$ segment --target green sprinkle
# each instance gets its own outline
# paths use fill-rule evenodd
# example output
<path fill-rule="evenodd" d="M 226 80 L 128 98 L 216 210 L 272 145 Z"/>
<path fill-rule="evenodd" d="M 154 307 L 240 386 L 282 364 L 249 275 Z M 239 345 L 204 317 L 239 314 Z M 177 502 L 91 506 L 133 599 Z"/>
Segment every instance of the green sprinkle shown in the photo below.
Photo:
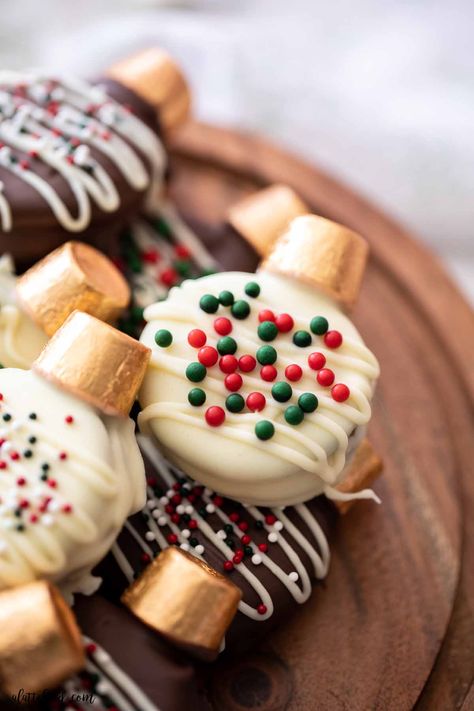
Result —
<path fill-rule="evenodd" d="M 310 328 L 313 334 L 318 335 L 324 335 L 327 331 L 329 326 L 328 321 L 325 317 L 321 316 L 316 316 L 311 320 L 310 324 Z"/>
<path fill-rule="evenodd" d="M 307 347 L 312 344 L 312 338 L 309 332 L 303 330 L 299 330 L 294 333 L 293 338 L 293 343 L 297 346 L 302 348 Z"/>
<path fill-rule="evenodd" d="M 287 423 L 294 426 L 299 424 L 303 421 L 304 417 L 304 413 L 302 409 L 297 406 L 291 405 L 284 411 L 284 416 Z"/>
<path fill-rule="evenodd" d="M 193 362 L 187 366 L 186 371 L 186 377 L 192 382 L 199 382 L 203 380 L 206 376 L 207 372 L 205 366 L 198 362 Z"/>
<path fill-rule="evenodd" d="M 270 421 L 266 420 L 262 420 L 257 422 L 255 426 L 255 433 L 258 439 L 263 440 L 263 441 L 268 440 L 273 437 L 275 430 L 274 425 Z"/>
<path fill-rule="evenodd" d="M 211 267 L 207 267 L 202 270 L 201 275 L 202 277 L 206 276 L 210 276 L 217 273 L 217 272 L 216 268 Z"/>
<path fill-rule="evenodd" d="M 232 292 L 225 290 L 220 292 L 219 297 L 220 304 L 227 307 L 232 305 L 234 302 L 234 296 Z"/>
<path fill-rule="evenodd" d="M 140 323 L 143 319 L 144 308 L 137 306 L 133 306 L 131 309 L 131 319 L 135 322 Z"/>
<path fill-rule="evenodd" d="M 29 419 L 34 420 L 38 419 L 37 418 L 37 414 L 33 412 L 29 414 Z"/>
<path fill-rule="evenodd" d="M 237 348 L 237 343 L 234 338 L 228 336 L 224 336 L 217 341 L 217 349 L 220 355 L 232 355 L 236 352 Z"/>
<path fill-rule="evenodd" d="M 188 396 L 188 400 L 191 405 L 197 407 L 201 406 L 205 403 L 206 399 L 206 395 L 205 391 L 200 388 L 194 388 L 189 391 Z"/>
<path fill-rule="evenodd" d="M 268 342 L 274 340 L 278 334 L 278 329 L 275 323 L 271 321 L 265 321 L 260 323 L 257 330 L 259 338 L 264 341 Z"/>
<path fill-rule="evenodd" d="M 258 362 L 262 365 L 270 365 L 274 364 L 277 359 L 277 353 L 276 349 L 272 346 L 261 346 L 257 351 L 256 355 Z"/>
<path fill-rule="evenodd" d="M 23 456 L 26 458 L 31 458 L 33 454 L 32 450 L 28 449 L 26 449 L 25 451 L 24 449 Z"/>
<path fill-rule="evenodd" d="M 176 260 L 173 265 L 178 274 L 183 278 L 188 278 L 191 274 L 191 265 L 190 261 L 186 260 Z"/>
<path fill-rule="evenodd" d="M 237 319 L 242 320 L 248 317 L 250 313 L 250 305 L 244 300 L 238 300 L 232 305 L 231 310 L 232 315 Z"/>
<path fill-rule="evenodd" d="M 28 438 L 28 442 L 31 444 L 35 444 L 37 440 L 36 436 L 31 436 Z"/>
<path fill-rule="evenodd" d="M 10 421 L 12 418 L 11 414 L 7 413 L 6 412 L 3 416 L 3 420 L 6 421 Z"/>
<path fill-rule="evenodd" d="M 159 347 L 166 348 L 170 346 L 173 340 L 172 334 L 169 330 L 165 329 L 159 329 L 155 334 L 155 342 Z"/>
<path fill-rule="evenodd" d="M 230 395 L 226 398 L 225 405 L 228 411 L 233 413 L 237 413 L 242 411 L 245 406 L 245 401 L 243 397 L 239 393 L 235 393 Z"/>
<path fill-rule="evenodd" d="M 199 543 L 199 540 L 195 537 L 191 537 L 189 540 L 189 542 L 192 547 L 196 547 Z"/>
<path fill-rule="evenodd" d="M 287 382 L 278 382 L 273 385 L 271 390 L 272 396 L 276 401 L 281 402 L 287 402 L 291 398 L 293 393 L 292 388 Z"/>
<path fill-rule="evenodd" d="M 306 392 L 301 395 L 298 400 L 298 405 L 305 413 L 309 413 L 313 412 L 317 409 L 319 402 L 317 397 L 312 393 Z"/>
<path fill-rule="evenodd" d="M 224 527 L 224 531 L 228 534 L 229 534 L 233 533 L 234 529 L 233 525 L 231 524 L 225 524 Z"/>
<path fill-rule="evenodd" d="M 209 294 L 205 294 L 207 295 L 202 296 L 199 303 L 201 309 L 207 313 L 214 313 L 218 310 L 219 306 L 219 300 L 214 296 Z"/>
<path fill-rule="evenodd" d="M 260 286 L 255 282 L 250 282 L 248 283 L 247 283 L 244 290 L 247 296 L 254 298 L 257 298 L 260 294 Z"/>
<path fill-rule="evenodd" d="M 253 551 L 252 547 L 247 545 L 248 546 L 244 546 L 244 554 L 247 556 L 249 556 L 253 555 Z"/>
<path fill-rule="evenodd" d="M 172 236 L 172 232 L 167 222 L 161 218 L 159 218 L 155 220 L 154 219 L 153 224 L 156 230 L 164 237 L 170 239 Z"/>

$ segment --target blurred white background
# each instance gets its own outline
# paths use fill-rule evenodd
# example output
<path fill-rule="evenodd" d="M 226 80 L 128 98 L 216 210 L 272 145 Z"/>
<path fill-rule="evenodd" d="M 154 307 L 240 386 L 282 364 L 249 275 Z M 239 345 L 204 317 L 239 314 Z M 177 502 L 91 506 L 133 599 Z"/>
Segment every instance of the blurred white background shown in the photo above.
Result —
<path fill-rule="evenodd" d="M 474 3 L 469 0 L 281 0 L 100 0 L 0 0 L 3 12 L 0 27 L 0 67 L 44 66 L 96 75 L 98 69 L 134 49 L 157 43 L 169 49 L 184 65 L 195 91 L 197 117 L 260 132 L 331 171 L 366 195 L 419 234 L 436 252 L 474 302 L 474 53 L 472 46 Z"/>

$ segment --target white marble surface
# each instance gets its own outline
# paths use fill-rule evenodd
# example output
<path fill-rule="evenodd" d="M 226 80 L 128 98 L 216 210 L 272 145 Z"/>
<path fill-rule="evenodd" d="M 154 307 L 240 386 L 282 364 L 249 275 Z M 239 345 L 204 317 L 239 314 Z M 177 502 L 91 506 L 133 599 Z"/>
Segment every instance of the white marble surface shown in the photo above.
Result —
<path fill-rule="evenodd" d="M 39 65 L 91 73 L 130 50 L 155 43 L 163 44 L 183 62 L 195 89 L 197 113 L 201 118 L 258 131 L 321 165 L 367 195 L 419 234 L 438 254 L 470 298 L 474 301 L 474 54 L 472 44 L 474 5 L 470 0 L 344 0 L 325 2 L 318 0 L 167 0 L 42 0 L 5 0 L 0 27 L 0 66 Z"/>

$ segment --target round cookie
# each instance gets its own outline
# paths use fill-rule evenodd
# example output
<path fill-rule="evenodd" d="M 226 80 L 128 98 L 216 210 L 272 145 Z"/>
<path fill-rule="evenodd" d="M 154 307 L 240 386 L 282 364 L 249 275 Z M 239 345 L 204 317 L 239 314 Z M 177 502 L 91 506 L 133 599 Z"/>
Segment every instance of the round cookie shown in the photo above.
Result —
<path fill-rule="evenodd" d="M 249 504 L 278 506 L 299 503 L 322 493 L 330 494 L 344 476 L 350 435 L 353 441 L 359 438 L 371 415 L 370 401 L 379 370 L 376 360 L 349 319 L 334 301 L 302 281 L 261 269 L 256 275 L 239 272 L 215 275 L 183 283 L 181 287 L 172 289 L 166 300 L 148 307 L 144 314 L 148 323 L 140 340 L 153 349 L 151 362 L 139 396 L 143 410 L 139 417 L 140 429 L 154 434 L 167 456 L 187 474 L 220 493 Z M 154 342 L 157 330 L 168 330 L 172 336 L 172 344 L 162 348 Z M 203 405 L 192 405 L 189 398 L 190 391 L 197 388 L 207 396 Z M 228 399 L 236 395 L 241 397 L 238 412 Z M 222 305 L 222 292 L 230 292 L 231 297 Z M 197 331 L 205 334 L 195 342 L 192 334 Z"/>

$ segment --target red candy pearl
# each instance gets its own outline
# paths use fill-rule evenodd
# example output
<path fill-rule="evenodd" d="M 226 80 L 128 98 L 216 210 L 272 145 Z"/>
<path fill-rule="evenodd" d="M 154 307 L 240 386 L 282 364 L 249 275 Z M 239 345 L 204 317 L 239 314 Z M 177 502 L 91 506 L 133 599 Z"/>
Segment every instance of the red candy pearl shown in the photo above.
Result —
<path fill-rule="evenodd" d="M 343 339 L 342 335 L 339 331 L 331 330 L 326 332 L 324 336 L 324 341 L 327 347 L 332 348 L 338 348 L 342 343 Z"/>
<path fill-rule="evenodd" d="M 299 381 L 301 378 L 303 373 L 302 369 L 299 365 L 295 364 L 291 364 L 286 367 L 285 372 L 285 377 L 289 380 L 293 382 Z"/>
<path fill-rule="evenodd" d="M 265 553 L 268 551 L 268 546 L 266 543 L 262 543 L 258 545 L 258 548 L 260 552 Z"/>
<path fill-rule="evenodd" d="M 276 316 L 275 322 L 279 331 L 283 333 L 286 333 L 292 330 L 294 326 L 294 319 L 288 314 L 284 313 Z"/>
<path fill-rule="evenodd" d="M 225 386 L 229 391 L 234 392 L 238 391 L 242 387 L 243 381 L 241 376 L 237 373 L 232 373 L 227 375 L 224 381 Z"/>
<path fill-rule="evenodd" d="M 188 342 L 192 347 L 196 348 L 200 348 L 206 344 L 207 338 L 206 334 L 200 329 L 194 329 L 189 332 L 188 337 Z"/>
<path fill-rule="evenodd" d="M 265 615 L 267 611 L 267 607 L 263 604 L 259 604 L 257 608 L 257 611 L 259 615 Z"/>
<path fill-rule="evenodd" d="M 160 276 L 160 279 L 163 285 L 170 287 L 174 285 L 178 280 L 178 275 L 176 271 L 172 268 L 168 268 L 163 271 Z"/>
<path fill-rule="evenodd" d="M 267 525 L 271 525 L 275 524 L 277 520 L 276 516 L 272 514 L 267 514 L 269 515 L 265 516 L 265 521 Z"/>
<path fill-rule="evenodd" d="M 270 382 L 275 380 L 277 376 L 277 369 L 272 365 L 264 365 L 260 371 L 260 375 L 263 380 Z"/>
<path fill-rule="evenodd" d="M 246 400 L 246 404 L 249 410 L 253 412 L 257 412 L 263 410 L 266 404 L 266 400 L 265 396 L 261 393 L 257 392 L 253 392 L 248 395 Z"/>
<path fill-rule="evenodd" d="M 274 314 L 272 310 L 264 309 L 259 312 L 258 316 L 259 322 L 270 321 L 274 323 L 276 319 Z"/>
<path fill-rule="evenodd" d="M 239 358 L 238 364 L 239 362 L 239 367 L 242 372 L 250 372 L 255 369 L 256 365 L 256 360 L 253 356 L 249 355 L 244 355 Z"/>
<path fill-rule="evenodd" d="M 348 386 L 344 384 L 340 383 L 333 386 L 331 390 L 331 394 L 334 400 L 338 402 L 344 402 L 349 398 L 350 394 L 350 390 Z"/>
<path fill-rule="evenodd" d="M 335 375 L 333 371 L 329 369 L 323 368 L 317 374 L 317 380 L 319 384 L 325 387 L 332 385 L 334 383 Z"/>
<path fill-rule="evenodd" d="M 226 572 L 230 572 L 234 570 L 234 565 L 232 561 L 228 560 L 226 560 L 223 565 L 223 567 Z"/>
<path fill-rule="evenodd" d="M 235 372 L 239 364 L 239 363 L 236 357 L 232 355 L 225 355 L 221 357 L 219 363 L 219 367 L 222 372 L 229 374 Z"/>
<path fill-rule="evenodd" d="M 231 332 L 233 327 L 231 322 L 228 318 L 224 317 L 220 317 L 215 319 L 214 324 L 214 329 L 218 334 L 223 336 L 227 335 Z"/>
<path fill-rule="evenodd" d="M 218 351 L 214 347 L 208 346 L 204 346 L 199 350 L 198 355 L 198 359 L 201 364 L 207 367 L 210 367 L 216 364 L 219 357 Z"/>
<path fill-rule="evenodd" d="M 252 539 L 251 538 L 248 534 L 246 534 L 242 536 L 241 541 L 243 545 L 248 545 L 250 544 Z"/>
<path fill-rule="evenodd" d="M 170 533 L 169 535 L 168 533 L 167 539 L 168 543 L 172 545 L 177 543 L 178 539 L 178 537 L 176 534 L 172 533 Z"/>
<path fill-rule="evenodd" d="M 205 417 L 206 421 L 210 426 L 215 427 L 222 425 L 225 419 L 225 412 L 222 407 L 216 406 L 211 406 L 206 410 Z"/>
<path fill-rule="evenodd" d="M 313 370 L 319 370 L 325 366 L 326 362 L 326 358 L 322 353 L 318 352 L 312 352 L 308 357 L 308 363 L 309 367 Z"/>

